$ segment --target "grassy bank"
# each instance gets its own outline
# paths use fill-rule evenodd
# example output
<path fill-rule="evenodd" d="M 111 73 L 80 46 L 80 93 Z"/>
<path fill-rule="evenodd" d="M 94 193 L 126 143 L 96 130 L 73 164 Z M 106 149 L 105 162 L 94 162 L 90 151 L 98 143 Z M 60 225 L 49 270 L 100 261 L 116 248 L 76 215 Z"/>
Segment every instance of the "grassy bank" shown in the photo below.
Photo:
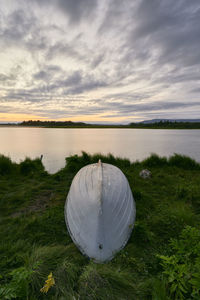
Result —
<path fill-rule="evenodd" d="M 155 299 L 199 299 L 200 287 L 200 233 L 199 229 L 200 221 L 200 165 L 186 156 L 175 155 L 168 159 L 153 155 L 142 162 L 132 163 L 128 160 L 115 158 L 111 155 L 106 157 L 99 155 L 91 156 L 83 152 L 82 156 L 73 156 L 67 159 L 66 167 L 52 175 L 46 173 L 40 159 L 33 160 L 27 159 L 19 164 L 12 163 L 9 158 L 0 155 L 0 299 L 27 299 L 31 300 L 46 299 Z M 131 238 L 125 248 L 109 263 L 100 265 L 94 263 L 80 253 L 72 242 L 67 232 L 63 211 L 66 198 L 72 180 L 77 171 L 86 164 L 97 162 L 99 158 L 120 168 L 127 177 L 135 199 L 137 210 L 136 221 Z M 56 283 L 45 293 L 40 291 L 51 272 Z M 142 179 L 138 173 L 145 168 L 149 169 L 152 173 L 152 177 L 148 179 Z"/>

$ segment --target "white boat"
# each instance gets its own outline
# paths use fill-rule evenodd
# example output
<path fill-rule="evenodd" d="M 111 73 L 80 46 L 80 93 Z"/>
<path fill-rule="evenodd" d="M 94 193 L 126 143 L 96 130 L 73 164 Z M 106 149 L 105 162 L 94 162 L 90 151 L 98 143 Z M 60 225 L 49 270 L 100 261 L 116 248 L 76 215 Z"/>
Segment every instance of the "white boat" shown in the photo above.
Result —
<path fill-rule="evenodd" d="M 135 204 L 129 184 L 125 176 L 120 169 L 110 164 L 100 162 L 88 165 L 79 170 L 72 182 L 65 205 L 65 219 L 71 238 L 82 253 L 97 262 L 103 262 L 111 260 L 117 251 L 123 248 L 127 242 L 131 234 L 134 224 L 136 212 Z"/>

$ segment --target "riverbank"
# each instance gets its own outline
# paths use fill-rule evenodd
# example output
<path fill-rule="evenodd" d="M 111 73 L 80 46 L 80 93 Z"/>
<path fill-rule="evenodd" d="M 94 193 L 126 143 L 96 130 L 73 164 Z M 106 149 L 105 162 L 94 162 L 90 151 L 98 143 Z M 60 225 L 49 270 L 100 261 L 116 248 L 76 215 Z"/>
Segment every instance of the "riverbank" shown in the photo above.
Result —
<path fill-rule="evenodd" d="M 154 155 L 141 162 L 132 163 L 128 160 L 113 157 L 112 155 L 105 157 L 83 153 L 82 156 L 68 157 L 66 167 L 55 174 L 51 175 L 45 171 L 40 159 L 32 160 L 27 159 L 19 164 L 13 163 L 6 157 L 0 156 L 0 287 L 0 299 L 72 299 L 181 299 L 189 299 L 192 293 L 198 295 L 199 287 L 195 280 L 200 274 L 199 256 L 200 238 L 200 165 L 186 156 L 175 155 L 167 159 Z M 126 175 L 133 193 L 137 210 L 136 221 L 131 238 L 125 248 L 109 263 L 100 265 L 94 263 L 80 253 L 72 242 L 67 232 L 63 211 L 66 198 L 72 179 L 80 168 L 87 164 L 97 162 L 100 157 L 102 161 L 118 166 Z M 51 271 L 56 284 L 50 288 L 46 295 L 40 291 Z M 149 169 L 153 176 L 148 179 L 144 179 L 139 176 L 140 171 L 145 168 Z M 170 243 L 170 238 L 175 241 Z"/>

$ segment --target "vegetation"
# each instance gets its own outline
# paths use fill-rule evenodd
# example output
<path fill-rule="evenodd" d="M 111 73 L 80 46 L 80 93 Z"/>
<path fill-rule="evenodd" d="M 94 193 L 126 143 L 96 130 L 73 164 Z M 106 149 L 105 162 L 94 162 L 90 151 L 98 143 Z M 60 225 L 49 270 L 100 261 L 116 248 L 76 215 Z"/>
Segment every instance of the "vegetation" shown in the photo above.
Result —
<path fill-rule="evenodd" d="M 81 156 L 72 156 L 66 159 L 66 166 L 55 174 L 49 174 L 45 171 L 40 159 L 31 160 L 27 159 L 19 164 L 15 164 L 8 157 L 0 156 L 0 299 L 27 299 L 31 300 L 46 299 L 54 300 L 75 299 L 85 300 L 106 299 L 152 299 L 156 300 L 177 299 L 200 299 L 200 165 L 192 159 L 177 154 L 168 159 L 153 155 L 142 162 L 131 163 L 125 159 L 116 158 L 111 155 L 106 156 L 98 155 L 89 155 L 83 151 Z M 71 182 L 77 171 L 86 164 L 97 162 L 99 158 L 120 168 L 128 178 L 136 203 L 137 211 L 136 220 L 132 235 L 128 243 L 123 250 L 119 252 L 111 262 L 104 264 L 96 264 L 81 254 L 72 241 L 67 231 L 64 219 L 64 205 Z M 146 168 L 152 172 L 152 178 L 144 179 L 139 176 L 140 171 Z"/>
<path fill-rule="evenodd" d="M 81 122 L 63 121 L 39 121 L 41 120 L 34 121 L 31 120 L 27 121 L 22 121 L 24 122 L 20 123 L 20 126 L 29 126 L 46 127 L 79 127 L 90 126 L 90 124 L 88 124 Z"/>
<path fill-rule="evenodd" d="M 169 121 L 162 121 L 150 123 L 142 123 L 144 122 L 136 123 L 132 123 L 125 125 L 116 125 L 90 124 L 82 122 L 62 121 L 44 121 L 36 120 L 38 121 L 30 120 L 28 121 L 23 121 L 22 123 L 18 124 L 7 124 L 1 125 L 0 123 L 0 126 L 17 126 L 36 127 L 57 128 L 124 128 L 157 129 L 200 129 L 200 122 L 189 122 Z"/>
<path fill-rule="evenodd" d="M 200 122 L 188 122 L 170 121 L 159 121 L 161 122 L 149 123 L 131 123 L 128 125 L 132 128 L 157 129 L 200 129 Z"/>

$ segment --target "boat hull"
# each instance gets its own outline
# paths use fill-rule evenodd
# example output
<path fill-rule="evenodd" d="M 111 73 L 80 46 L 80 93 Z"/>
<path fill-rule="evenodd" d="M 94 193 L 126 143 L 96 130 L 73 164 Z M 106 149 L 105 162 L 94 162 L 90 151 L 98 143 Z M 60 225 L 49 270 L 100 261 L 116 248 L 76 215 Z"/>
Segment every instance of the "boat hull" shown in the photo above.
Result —
<path fill-rule="evenodd" d="M 93 164 L 84 167 L 77 173 L 72 182 L 67 198 L 65 206 L 65 218 L 70 236 L 81 252 L 97 262 L 105 262 L 111 260 L 115 254 L 117 252 L 124 247 L 128 240 L 132 231 L 134 224 L 136 212 L 135 204 L 129 184 L 124 174 L 116 167 L 112 165 L 99 162 L 101 163 Z"/>

